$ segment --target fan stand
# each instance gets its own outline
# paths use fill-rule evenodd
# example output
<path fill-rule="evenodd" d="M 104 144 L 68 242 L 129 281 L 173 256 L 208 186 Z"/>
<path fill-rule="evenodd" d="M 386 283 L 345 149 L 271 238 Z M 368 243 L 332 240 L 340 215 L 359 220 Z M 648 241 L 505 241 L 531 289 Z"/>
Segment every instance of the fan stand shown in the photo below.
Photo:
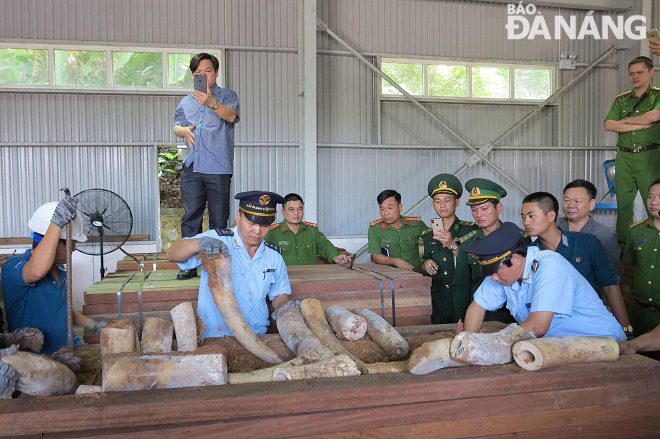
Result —
<path fill-rule="evenodd" d="M 106 270 L 104 266 L 103 238 L 104 234 L 103 229 L 103 218 L 99 213 L 95 213 L 90 216 L 90 222 L 97 228 L 99 233 L 100 251 L 100 274 L 102 280 L 105 275 Z"/>

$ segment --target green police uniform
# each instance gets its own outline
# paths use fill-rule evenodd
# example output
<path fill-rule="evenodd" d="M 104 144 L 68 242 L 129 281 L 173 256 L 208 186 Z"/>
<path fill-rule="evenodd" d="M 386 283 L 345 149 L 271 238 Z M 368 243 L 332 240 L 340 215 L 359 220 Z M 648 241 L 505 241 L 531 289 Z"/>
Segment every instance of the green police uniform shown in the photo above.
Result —
<path fill-rule="evenodd" d="M 473 299 L 474 293 L 485 279 L 477 259 L 467 254 L 463 249 L 469 247 L 485 238 L 483 230 L 479 229 L 461 237 L 461 246 L 456 259 L 456 268 L 454 274 L 453 290 L 454 298 L 454 311 L 457 318 L 464 320 L 467 309 Z M 486 179 L 474 178 L 465 183 L 465 187 L 469 194 L 468 205 L 478 205 L 493 200 L 498 202 L 507 195 L 506 190 L 496 183 Z M 485 320 L 496 320 L 508 323 L 515 322 L 509 311 L 505 307 L 494 312 L 486 311 Z M 532 242 L 525 231 L 521 229 L 521 236 Z"/>
<path fill-rule="evenodd" d="M 449 249 L 433 238 L 433 231 L 430 229 L 422 235 L 424 246 L 423 261 L 431 259 L 438 264 L 438 272 L 432 276 L 432 282 L 431 291 L 433 311 L 432 318 L 432 324 L 454 323 L 459 320 L 454 311 L 453 292 L 453 282 L 455 266 L 455 259 L 453 254 Z M 462 245 L 461 237 L 464 237 L 477 228 L 476 224 L 472 222 L 461 221 L 457 217 L 448 230 L 457 244 Z"/>
<path fill-rule="evenodd" d="M 629 308 L 630 320 L 633 327 L 634 335 L 638 336 L 651 330 L 660 324 L 660 231 L 656 227 L 651 217 L 630 226 L 628 238 L 623 257 L 623 264 L 634 264 L 636 268 L 635 276 L 631 287 L 631 291 L 634 301 Z M 656 351 L 652 357 L 660 360 L 660 351 Z"/>
<path fill-rule="evenodd" d="M 381 219 L 371 222 L 368 232 L 368 252 L 371 254 L 382 254 L 394 258 L 400 258 L 411 264 L 416 272 L 420 272 L 422 263 L 419 250 L 419 239 L 424 231 L 428 229 L 425 223 L 418 217 L 406 217 L 402 216 L 402 226 L 398 229 L 384 223 Z"/>
<path fill-rule="evenodd" d="M 433 230 L 429 229 L 422 236 L 424 247 L 422 261 L 433 260 L 438 266 L 436 274 L 431 276 L 432 280 L 431 293 L 433 310 L 431 319 L 433 324 L 453 323 L 458 321 L 453 309 L 453 278 L 455 267 L 455 258 L 452 251 L 434 238 Z M 428 193 L 432 200 L 435 194 L 449 194 L 459 199 L 463 192 L 463 186 L 457 178 L 450 174 L 439 174 L 429 181 L 428 188 Z M 454 216 L 454 221 L 447 230 L 457 244 L 461 245 L 461 237 L 478 228 L 475 223 L 463 221 Z"/>
<path fill-rule="evenodd" d="M 272 226 L 265 240 L 278 246 L 281 250 L 282 256 L 287 266 L 302 265 L 312 265 L 317 263 L 317 256 L 320 256 L 332 264 L 335 257 L 339 256 L 339 253 L 335 247 L 318 228 L 317 224 L 303 221 L 300 225 L 299 229 L 297 233 L 292 232 L 287 223 L 283 221 Z"/>
<path fill-rule="evenodd" d="M 618 134 L 617 151 L 615 162 L 616 169 L 615 178 L 617 205 L 617 239 L 623 247 L 628 235 L 628 227 L 633 221 L 633 206 L 636 193 L 639 188 L 643 201 L 647 199 L 649 186 L 658 175 L 660 167 L 660 123 L 655 123 L 648 129 L 623 133 Z M 619 121 L 626 118 L 640 115 L 653 110 L 660 110 L 660 89 L 650 86 L 641 97 L 636 97 L 633 90 L 617 96 L 605 119 Z M 633 109 L 638 104 L 637 108 Z"/>

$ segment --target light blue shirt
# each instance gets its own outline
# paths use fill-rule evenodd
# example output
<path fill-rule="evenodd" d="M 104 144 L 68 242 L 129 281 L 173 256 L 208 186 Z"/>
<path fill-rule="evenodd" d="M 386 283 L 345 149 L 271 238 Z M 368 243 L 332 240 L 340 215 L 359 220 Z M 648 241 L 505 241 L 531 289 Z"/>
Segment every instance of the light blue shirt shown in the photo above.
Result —
<path fill-rule="evenodd" d="M 226 232 L 233 231 L 233 235 L 220 235 L 214 229 L 186 239 L 192 239 L 207 236 L 219 239 L 226 244 L 232 257 L 231 263 L 234 292 L 239 308 L 247 323 L 256 334 L 265 334 L 269 323 L 269 314 L 266 297 L 272 300 L 279 295 L 292 293 L 285 263 L 280 253 L 262 242 L 258 248 L 253 258 L 248 255 L 236 228 L 230 229 L 219 229 Z M 208 286 L 208 273 L 202 269 L 198 299 L 197 311 L 205 326 L 204 337 L 211 337 L 232 336 L 231 331 L 227 328 L 221 315 L 214 302 Z M 178 264 L 181 269 L 190 269 L 201 267 L 201 263 L 196 254 L 185 262 Z"/>
<path fill-rule="evenodd" d="M 601 336 L 612 337 L 620 341 L 625 341 L 626 337 L 619 323 L 607 309 L 587 280 L 559 253 L 541 250 L 536 247 L 528 247 L 522 283 L 515 282 L 512 286 L 502 286 L 488 277 L 483 282 L 474 295 L 475 302 L 484 309 L 494 311 L 505 304 L 519 324 L 528 319 L 531 312 L 543 311 L 555 313 L 545 336 L 552 337 L 575 336 Z"/>
<path fill-rule="evenodd" d="M 194 172 L 209 174 L 233 174 L 234 142 L 234 125 L 239 122 L 239 104 L 237 94 L 232 90 L 215 85 L 211 90 L 211 94 L 219 103 L 235 110 L 237 119 L 232 123 L 227 122 L 219 117 L 210 107 L 199 104 L 191 94 L 182 98 L 175 112 L 174 125 L 186 126 L 195 125 L 193 132 L 195 136 L 194 148 L 188 147 L 188 153 L 183 163 L 184 167 L 192 165 Z"/>

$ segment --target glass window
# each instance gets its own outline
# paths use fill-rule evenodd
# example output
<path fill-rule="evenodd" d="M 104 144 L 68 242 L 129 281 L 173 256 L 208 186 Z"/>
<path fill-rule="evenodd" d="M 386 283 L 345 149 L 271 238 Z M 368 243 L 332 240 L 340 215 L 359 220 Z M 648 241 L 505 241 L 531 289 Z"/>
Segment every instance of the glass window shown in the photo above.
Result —
<path fill-rule="evenodd" d="M 24 49 L 0 48 L 0 85 L 49 85 L 48 64 L 48 50 L 42 49 Z"/>
<path fill-rule="evenodd" d="M 107 70 L 106 51 L 72 50 L 54 50 L 55 74 L 55 85 L 62 86 L 107 86 L 106 74 Z"/>
<path fill-rule="evenodd" d="M 514 69 L 514 99 L 523 99 L 544 100 L 552 94 L 552 73 L 550 69 Z"/>
<path fill-rule="evenodd" d="M 193 89 L 193 79 L 189 67 L 190 61 L 193 55 L 194 54 L 168 53 L 168 86 L 171 87 Z"/>
<path fill-rule="evenodd" d="M 382 71 L 396 82 L 405 90 L 412 95 L 424 95 L 423 84 L 423 68 L 422 64 L 403 63 L 388 63 L 382 64 Z M 399 91 L 383 79 L 382 82 L 382 94 L 400 95 Z"/>
<path fill-rule="evenodd" d="M 472 67 L 472 97 L 479 98 L 507 99 L 510 98 L 510 69 L 507 67 Z"/>
<path fill-rule="evenodd" d="M 431 96 L 454 97 L 468 97 L 467 80 L 467 66 L 441 65 L 428 65 L 428 94 Z"/>
<path fill-rule="evenodd" d="M 163 88 L 163 57 L 162 53 L 150 52 L 112 52 L 113 85 L 120 87 L 130 87 Z"/>

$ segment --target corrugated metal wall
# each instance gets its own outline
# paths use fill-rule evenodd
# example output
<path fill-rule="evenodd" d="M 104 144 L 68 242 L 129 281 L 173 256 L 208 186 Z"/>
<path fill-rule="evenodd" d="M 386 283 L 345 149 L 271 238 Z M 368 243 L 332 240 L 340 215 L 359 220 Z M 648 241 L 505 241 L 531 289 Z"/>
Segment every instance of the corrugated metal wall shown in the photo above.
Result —
<path fill-rule="evenodd" d="M 259 188 L 282 192 L 300 191 L 297 144 L 299 135 L 298 111 L 298 0 L 50 0 L 0 0 L 0 39 L 24 42 L 40 41 L 94 44 L 146 45 L 165 47 L 226 49 L 226 85 L 239 93 L 242 121 L 237 125 L 234 192 Z M 318 57 L 319 224 L 328 235 L 364 235 L 369 221 L 378 217 L 375 195 L 386 187 L 400 190 L 408 207 L 424 196 L 428 179 L 437 173 L 457 170 L 470 155 L 456 146 L 460 144 L 408 102 L 377 102 L 378 82 L 368 68 L 353 57 L 336 51 L 343 49 L 321 31 L 317 33 Z M 41 174 L 39 167 L 51 161 L 62 166 L 79 154 L 76 169 L 64 167 L 66 177 L 86 188 L 95 183 L 124 194 L 131 207 L 144 205 L 141 233 L 156 234 L 155 220 L 146 210 L 157 200 L 155 188 L 144 189 L 156 171 L 152 148 L 120 146 L 124 143 L 178 144 L 171 131 L 172 115 L 180 96 L 0 93 L 0 144 L 4 160 L 0 202 L 21 191 L 33 193 L 19 210 L 6 212 L 1 236 L 23 236 L 26 216 L 40 201 L 39 188 L 60 184 L 59 177 Z M 504 60 L 516 62 L 557 62 L 560 52 L 577 53 L 579 63 L 589 63 L 614 42 L 588 38 L 578 41 L 540 39 L 511 41 L 506 39 L 506 4 L 449 0 L 319 0 L 317 14 L 330 28 L 374 62 L 377 56 L 422 56 L 477 60 Z M 591 148 L 615 143 L 615 137 L 602 131 L 602 119 L 625 80 L 625 73 L 614 68 L 596 68 L 561 98 L 559 105 L 548 107 L 500 144 L 511 146 L 536 146 L 539 150 L 493 150 L 492 160 L 529 190 L 547 189 L 559 196 L 565 181 L 580 177 L 592 179 L 602 193 L 606 187 L 600 164 L 615 153 Z M 532 110 L 532 106 L 432 103 L 428 108 L 477 148 L 487 143 Z M 517 220 L 521 195 L 513 188 L 505 201 L 505 219 Z M 538 8 L 547 21 L 558 14 L 581 21 L 587 12 L 552 8 Z M 481 163 L 458 175 L 463 180 L 478 176 L 504 181 Z M 382 144 L 434 146 L 439 149 L 345 147 L 378 143 L 379 116 Z M 118 181 L 122 160 L 134 161 L 135 179 Z M 111 146 L 65 147 L 69 142 L 119 143 Z M 634 49 L 606 59 L 610 65 L 625 61 Z M 563 85 L 580 72 L 563 71 L 559 78 Z M 432 212 L 426 203 L 418 212 L 428 221 Z M 48 147 L 19 147 L 23 143 L 48 143 Z M 571 147 L 567 150 L 546 150 L 550 146 Z M 18 164 L 27 170 L 15 178 Z M 460 214 L 469 219 L 469 213 L 462 207 Z M 43 199 L 57 198 L 55 191 Z M 202 31 L 192 31 L 201 23 Z"/>

